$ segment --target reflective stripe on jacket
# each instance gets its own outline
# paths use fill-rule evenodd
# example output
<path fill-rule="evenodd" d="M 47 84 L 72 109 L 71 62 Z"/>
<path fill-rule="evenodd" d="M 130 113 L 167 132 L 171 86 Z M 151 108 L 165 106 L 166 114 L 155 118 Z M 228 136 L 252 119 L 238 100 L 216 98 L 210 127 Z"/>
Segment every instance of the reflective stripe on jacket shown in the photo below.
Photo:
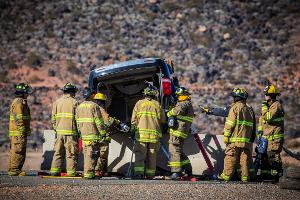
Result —
<path fill-rule="evenodd" d="M 58 99 L 53 103 L 52 111 L 52 115 L 51 122 L 52 120 L 52 125 L 54 129 L 58 135 L 78 135 L 78 133 L 75 118 L 75 112 L 77 105 L 78 107 L 78 102 L 69 94 L 64 94 L 63 96 Z"/>
<path fill-rule="evenodd" d="M 165 123 L 165 115 L 159 104 L 159 102 L 153 99 L 147 98 L 138 101 L 134 107 L 131 121 L 132 125 L 136 127 L 137 128 L 136 135 L 136 139 L 141 142 L 157 143 L 159 139 L 162 135 L 161 131 L 162 129 L 162 123 Z"/>
<path fill-rule="evenodd" d="M 76 117 L 77 127 L 80 133 L 81 133 L 81 137 L 83 141 L 100 141 L 102 135 L 105 135 L 105 128 L 103 120 L 100 109 L 100 106 L 95 103 L 91 101 L 84 101 L 77 107 L 76 112 Z"/>
<path fill-rule="evenodd" d="M 193 121 L 194 112 L 191 101 L 189 100 L 185 101 L 177 102 L 177 103 L 174 108 L 170 110 L 167 114 L 168 117 L 174 116 L 177 120 L 177 122 L 174 128 L 170 128 L 169 133 L 173 135 L 178 137 L 185 138 L 188 136 L 190 129 L 191 125 Z"/>
<path fill-rule="evenodd" d="M 263 130 L 263 136 L 269 140 L 279 140 L 284 138 L 284 110 L 281 104 L 278 100 L 271 100 L 273 101 L 263 103 L 262 106 L 262 111 L 261 109 L 262 114 L 260 118 L 259 129 Z"/>
<path fill-rule="evenodd" d="M 30 110 L 27 103 L 27 100 L 22 98 L 21 98 L 18 97 L 13 100 L 11 105 L 10 107 L 9 126 L 9 136 L 26 136 L 30 135 L 31 130 L 30 129 L 30 122 L 31 118 L 30 114 Z"/>
<path fill-rule="evenodd" d="M 255 131 L 252 129 L 255 129 L 255 123 L 254 119 L 255 119 L 254 113 L 252 108 L 243 101 L 238 101 L 232 105 L 225 123 L 224 130 L 224 137 L 229 137 L 229 143 L 236 143 L 234 144 L 238 147 L 244 148 L 250 148 L 252 147 L 252 143 L 251 139 L 253 138 L 253 133 L 255 136 Z"/>

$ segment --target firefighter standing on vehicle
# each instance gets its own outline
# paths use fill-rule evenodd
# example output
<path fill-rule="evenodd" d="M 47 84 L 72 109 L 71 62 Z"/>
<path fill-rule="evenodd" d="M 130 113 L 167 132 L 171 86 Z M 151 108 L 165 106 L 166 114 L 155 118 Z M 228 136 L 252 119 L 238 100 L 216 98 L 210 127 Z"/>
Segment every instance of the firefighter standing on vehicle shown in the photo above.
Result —
<path fill-rule="evenodd" d="M 111 136 L 110 138 L 111 132 L 113 127 L 119 127 L 121 131 L 128 132 L 130 128 L 125 124 L 120 122 L 118 119 L 109 116 L 109 115 L 105 109 L 105 107 L 106 95 L 102 93 L 98 92 L 94 97 L 93 99 L 100 107 L 101 114 L 103 118 L 106 130 L 105 136 L 100 142 L 100 154 L 95 170 L 95 176 L 100 176 L 98 177 L 107 176 L 108 174 L 107 170 L 108 158 L 109 148 L 109 144 L 111 141 Z"/>
<path fill-rule="evenodd" d="M 170 110 L 167 114 L 168 118 L 169 131 L 170 135 L 169 144 L 170 160 L 169 165 L 171 168 L 171 179 L 175 180 L 181 177 L 182 168 L 190 167 L 190 161 L 183 151 L 183 145 L 185 138 L 189 135 L 191 125 L 193 120 L 194 112 L 191 101 L 190 94 L 185 87 L 180 87 L 175 92 L 177 96 L 178 101 L 174 108 Z"/>
<path fill-rule="evenodd" d="M 9 160 L 8 175 L 12 176 L 25 175 L 25 172 L 22 172 L 22 168 L 25 161 L 26 156 L 26 152 L 27 136 L 31 135 L 30 122 L 31 117 L 30 114 L 30 110 L 27 103 L 27 99 L 28 95 L 32 92 L 32 88 L 28 85 L 24 83 L 20 83 L 15 86 L 15 98 L 12 102 L 10 107 L 9 128 L 10 145 Z"/>
<path fill-rule="evenodd" d="M 145 176 L 149 179 L 154 178 L 156 171 L 156 156 L 160 146 L 159 140 L 162 136 L 162 125 L 165 121 L 165 115 L 158 101 L 155 99 L 158 94 L 158 89 L 149 83 L 147 87 L 144 89 L 145 99 L 139 100 L 136 104 L 133 110 L 131 122 L 133 127 L 135 127 L 136 131 L 135 137 L 136 141 L 135 152 L 134 178 L 141 179 Z"/>
<path fill-rule="evenodd" d="M 244 89 L 240 88 L 234 88 L 231 94 L 235 102 L 231 106 L 228 116 L 226 119 L 224 130 L 224 142 L 226 145 L 224 163 L 224 168 L 223 173 L 218 178 L 222 180 L 229 181 L 233 175 L 235 171 L 237 164 L 240 164 L 241 170 L 241 181 L 245 182 L 249 181 L 249 171 L 250 159 L 252 159 L 252 148 L 253 142 L 255 138 L 255 116 L 252 107 L 246 104 L 246 100 L 248 96 L 248 94 Z"/>
<path fill-rule="evenodd" d="M 261 114 L 259 121 L 258 131 L 259 135 L 267 139 L 268 143 L 267 152 L 262 155 L 262 162 L 261 171 L 262 175 L 270 175 L 279 177 L 282 173 L 282 163 L 280 154 L 282 150 L 282 147 L 284 139 L 284 110 L 282 104 L 276 99 L 280 94 L 277 89 L 274 85 L 268 85 L 264 90 L 265 99 L 262 103 Z"/>
<path fill-rule="evenodd" d="M 95 168 L 99 157 L 100 141 L 106 139 L 106 133 L 102 115 L 101 114 L 101 109 L 99 105 L 92 101 L 95 94 L 89 88 L 85 88 L 83 94 L 85 101 L 78 106 L 76 110 L 76 117 L 77 127 L 81 135 L 81 138 L 83 142 L 84 150 L 84 178 L 91 179 L 95 178 Z"/>
<path fill-rule="evenodd" d="M 78 133 L 75 118 L 75 112 L 78 102 L 74 99 L 77 91 L 77 87 L 71 83 L 67 83 L 62 89 L 64 95 L 58 99 L 53 103 L 52 114 L 52 121 L 53 129 L 55 130 L 56 136 L 54 147 L 54 153 L 51 167 L 50 171 L 51 175 L 55 176 L 59 176 L 62 170 L 63 161 L 65 156 L 66 160 L 66 170 L 68 176 L 76 176 L 76 171 L 78 156 Z"/>

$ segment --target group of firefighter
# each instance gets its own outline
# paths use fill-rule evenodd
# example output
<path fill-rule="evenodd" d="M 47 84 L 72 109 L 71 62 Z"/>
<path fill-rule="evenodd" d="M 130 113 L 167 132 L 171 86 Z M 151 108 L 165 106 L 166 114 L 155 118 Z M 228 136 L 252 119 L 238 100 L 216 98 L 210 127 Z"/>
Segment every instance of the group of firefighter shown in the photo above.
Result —
<path fill-rule="evenodd" d="M 183 143 L 190 133 L 194 115 L 190 94 L 186 88 L 179 86 L 176 90 L 177 103 L 165 113 L 157 99 L 159 91 L 154 85 L 148 83 L 143 92 L 144 97 L 135 104 L 133 111 L 130 125 L 124 123 L 108 114 L 105 106 L 106 94 L 94 91 L 86 87 L 83 92 L 84 101 L 80 104 L 75 98 L 77 87 L 69 82 L 62 89 L 63 95 L 53 103 L 51 122 L 56 134 L 53 157 L 50 172 L 54 176 L 60 176 L 62 171 L 64 157 L 66 161 L 66 168 L 67 176 L 78 176 L 77 168 L 78 154 L 78 142 L 80 137 L 83 144 L 84 166 L 83 177 L 89 179 L 108 175 L 107 168 L 108 152 L 112 129 L 116 127 L 119 131 L 134 133 L 134 148 L 135 160 L 133 170 L 133 179 L 153 179 L 156 173 L 156 159 L 160 146 L 160 140 L 163 132 L 167 132 L 169 136 L 169 148 L 170 158 L 169 165 L 171 172 L 169 179 L 177 180 L 190 174 L 190 161 L 183 151 Z M 284 136 L 284 110 L 278 98 L 279 93 L 275 85 L 269 84 L 264 90 L 265 99 L 262 103 L 260 116 L 257 131 L 256 130 L 255 114 L 251 106 L 246 103 L 248 92 L 242 88 L 234 88 L 231 92 L 233 103 L 225 109 L 202 107 L 202 112 L 207 114 L 226 117 L 224 132 L 224 141 L 226 145 L 223 172 L 217 177 L 221 180 L 228 181 L 232 179 L 238 167 L 241 172 L 241 180 L 245 182 L 249 181 L 251 172 L 253 168 L 252 155 L 253 143 L 256 137 L 267 142 L 267 148 L 261 158 L 261 173 L 279 177 L 282 172 L 282 164 L 280 154 L 282 148 Z M 8 175 L 17 176 L 26 174 L 21 170 L 25 160 L 27 138 L 30 134 L 30 110 L 27 103 L 27 98 L 33 89 L 25 83 L 20 83 L 15 86 L 15 98 L 12 102 L 10 108 L 9 135 L 11 140 L 9 162 Z"/>

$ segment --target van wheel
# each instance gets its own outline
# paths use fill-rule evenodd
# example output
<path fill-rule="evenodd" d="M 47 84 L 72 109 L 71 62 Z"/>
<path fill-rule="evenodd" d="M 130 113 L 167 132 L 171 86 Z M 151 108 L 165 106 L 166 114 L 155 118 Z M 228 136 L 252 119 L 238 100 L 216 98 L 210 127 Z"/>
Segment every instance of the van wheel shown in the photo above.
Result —
<path fill-rule="evenodd" d="M 280 188 L 285 189 L 300 190 L 300 180 L 298 179 L 289 178 L 285 177 L 281 177 L 279 180 L 279 183 L 278 184 Z"/>

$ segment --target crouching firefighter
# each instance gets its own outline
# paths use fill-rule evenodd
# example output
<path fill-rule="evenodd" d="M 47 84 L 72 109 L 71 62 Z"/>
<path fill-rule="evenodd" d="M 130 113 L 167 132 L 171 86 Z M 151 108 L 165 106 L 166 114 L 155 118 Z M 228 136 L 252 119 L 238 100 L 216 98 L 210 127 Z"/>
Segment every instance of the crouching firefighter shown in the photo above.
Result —
<path fill-rule="evenodd" d="M 79 103 L 75 100 L 75 96 L 77 91 L 77 87 L 71 83 L 67 83 L 62 89 L 64 95 L 58 99 L 53 103 L 52 112 L 52 116 L 51 121 L 54 129 L 56 133 L 56 137 L 54 147 L 54 153 L 53 157 L 50 171 L 51 175 L 56 176 L 60 175 L 62 168 L 64 157 L 66 157 L 67 175 L 70 176 L 76 176 L 76 172 L 78 157 L 78 133 L 75 118 L 75 110 Z"/>
<path fill-rule="evenodd" d="M 282 163 L 280 153 L 281 153 L 284 140 L 284 110 L 282 104 L 276 99 L 280 94 L 275 86 L 268 83 L 264 90 L 265 99 L 262 103 L 261 114 L 259 121 L 258 132 L 260 137 L 262 137 L 260 141 L 267 141 L 267 147 L 266 151 L 262 154 L 261 161 L 261 175 L 272 176 L 276 179 L 282 175 Z"/>
<path fill-rule="evenodd" d="M 159 149 L 159 140 L 162 136 L 162 124 L 165 123 L 165 114 L 162 109 L 159 103 L 156 99 L 158 92 L 157 88 L 152 85 L 149 82 L 148 85 L 144 90 L 145 98 L 137 102 L 134 107 L 131 122 L 133 127 L 135 127 L 135 136 L 136 144 L 134 152 L 135 154 L 134 177 L 136 179 L 141 179 L 145 177 L 151 179 L 155 176 L 156 170 L 156 156 Z"/>
<path fill-rule="evenodd" d="M 252 158 L 252 147 L 254 139 L 256 134 L 255 129 L 255 116 L 252 107 L 245 103 L 249 94 L 243 89 L 239 88 L 233 89 L 231 94 L 233 98 L 233 103 L 229 111 L 228 116 L 226 119 L 224 130 L 224 142 L 226 145 L 224 163 L 224 169 L 222 174 L 218 177 L 220 180 L 229 181 L 233 175 L 236 169 L 236 165 L 239 164 L 241 168 L 241 180 L 244 182 L 248 182 L 250 177 L 249 176 L 249 169 L 250 161 Z"/>
<path fill-rule="evenodd" d="M 95 170 L 95 176 L 99 176 L 100 177 L 104 176 L 108 176 L 107 167 L 108 162 L 109 144 L 111 142 L 111 138 L 110 136 L 112 131 L 114 127 L 123 132 L 129 132 L 130 128 L 130 127 L 113 117 L 110 117 L 105 108 L 106 95 L 102 93 L 98 92 L 94 97 L 93 99 L 95 103 L 97 103 L 100 107 L 101 114 L 103 118 L 105 127 L 105 133 L 101 139 L 100 142 L 100 154 Z"/>
<path fill-rule="evenodd" d="M 9 125 L 9 129 L 10 147 L 9 158 L 8 175 L 11 176 L 25 175 L 25 172 L 22 171 L 22 168 L 25 161 L 26 155 L 27 136 L 31 135 L 30 122 L 31 117 L 30 110 L 27 103 L 27 98 L 30 93 L 32 93 L 32 88 L 28 85 L 24 83 L 20 83 L 15 86 L 15 97 L 11 104 L 10 108 Z"/>
<path fill-rule="evenodd" d="M 104 138 L 106 133 L 100 106 L 92 101 L 95 94 L 89 88 L 85 88 L 83 94 L 85 101 L 78 106 L 76 110 L 76 116 L 77 126 L 82 138 L 84 149 L 83 154 L 84 152 L 84 178 L 91 179 L 95 178 L 95 168 L 99 157 L 100 141 Z"/>
<path fill-rule="evenodd" d="M 185 138 L 187 137 L 190 131 L 191 125 L 193 120 L 194 112 L 191 101 L 190 94 L 185 87 L 180 87 L 176 90 L 177 100 L 178 100 L 174 108 L 170 110 L 167 114 L 168 118 L 168 123 L 170 136 L 169 143 L 170 160 L 169 165 L 171 168 L 171 179 L 175 180 L 180 178 L 182 175 L 182 168 L 185 168 L 186 172 L 189 173 L 191 172 L 191 166 L 190 161 L 183 151 L 183 146 Z"/>

